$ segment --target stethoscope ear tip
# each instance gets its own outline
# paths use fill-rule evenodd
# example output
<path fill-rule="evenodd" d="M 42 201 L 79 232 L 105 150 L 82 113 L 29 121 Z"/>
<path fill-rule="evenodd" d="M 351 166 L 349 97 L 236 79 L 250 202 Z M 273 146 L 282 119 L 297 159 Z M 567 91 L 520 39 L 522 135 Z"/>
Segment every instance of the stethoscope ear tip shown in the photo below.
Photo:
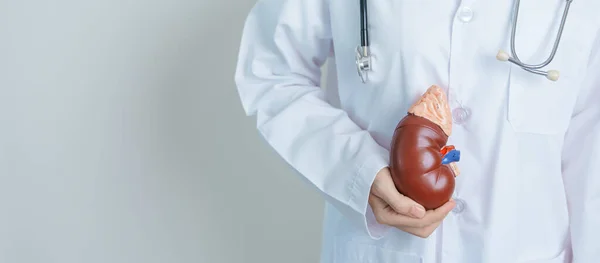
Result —
<path fill-rule="evenodd" d="M 530 69 L 529 71 L 542 75 L 545 75 L 547 79 L 553 81 L 557 81 L 560 77 L 560 72 L 556 70 L 550 70 L 548 71 L 544 74 L 543 71 L 533 71 L 533 69 Z M 497 60 L 505 62 L 510 60 L 510 55 L 506 52 L 502 50 L 499 50 L 496 56 Z M 524 67 L 525 69 L 525 66 L 521 66 Z"/>
<path fill-rule="evenodd" d="M 560 76 L 560 72 L 556 70 L 549 70 L 546 75 L 546 78 L 552 81 L 556 81 L 558 80 Z"/>
<path fill-rule="evenodd" d="M 510 56 L 509 55 L 508 53 L 502 50 L 499 50 L 499 51 L 496 56 L 496 58 L 500 61 L 508 61 Z"/>

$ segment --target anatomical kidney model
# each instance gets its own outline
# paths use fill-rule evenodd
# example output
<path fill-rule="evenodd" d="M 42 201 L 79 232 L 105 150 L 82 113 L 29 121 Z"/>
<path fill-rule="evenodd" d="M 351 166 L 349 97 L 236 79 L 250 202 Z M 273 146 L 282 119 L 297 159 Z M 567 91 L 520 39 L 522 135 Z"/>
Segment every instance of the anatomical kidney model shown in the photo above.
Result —
<path fill-rule="evenodd" d="M 452 132 L 452 115 L 444 92 L 439 86 L 431 86 L 414 105 L 410 107 L 407 114 L 397 125 L 393 136 L 390 154 L 390 169 L 394 183 L 399 192 L 420 204 L 427 210 L 436 209 L 451 199 L 455 186 L 455 177 L 460 174 L 456 163 L 460 158 L 460 152 L 453 147 L 446 145 L 449 137 Z"/>

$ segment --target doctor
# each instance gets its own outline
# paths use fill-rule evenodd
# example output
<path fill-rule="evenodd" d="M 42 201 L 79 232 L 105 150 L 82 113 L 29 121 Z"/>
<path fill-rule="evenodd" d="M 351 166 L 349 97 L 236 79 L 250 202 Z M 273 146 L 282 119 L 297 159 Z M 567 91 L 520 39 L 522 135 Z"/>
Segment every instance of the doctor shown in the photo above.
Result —
<path fill-rule="evenodd" d="M 235 79 L 243 107 L 248 115 L 256 115 L 258 130 L 270 145 L 327 200 L 321 263 L 600 263 L 600 15 L 600 0 L 574 0 L 570 6 L 557 51 L 549 65 L 539 69 L 552 74 L 536 74 L 506 60 L 508 55 L 528 64 L 541 64 L 551 55 L 566 4 L 566 0 L 530 0 L 520 3 L 515 34 L 511 37 L 516 7 L 513 1 L 458 0 L 454 1 L 415 0 L 368 0 L 367 16 L 369 67 L 364 81 L 358 73 L 356 51 L 362 44 L 360 0 L 259 0 L 245 22 Z M 388 168 L 390 143 L 395 126 L 413 102 L 432 84 L 445 89 L 452 107 L 454 130 L 449 143 L 461 148 L 460 174 L 453 199 L 435 211 L 427 211 L 394 189 Z M 321 68 L 327 60 L 327 84 L 321 83 Z"/>

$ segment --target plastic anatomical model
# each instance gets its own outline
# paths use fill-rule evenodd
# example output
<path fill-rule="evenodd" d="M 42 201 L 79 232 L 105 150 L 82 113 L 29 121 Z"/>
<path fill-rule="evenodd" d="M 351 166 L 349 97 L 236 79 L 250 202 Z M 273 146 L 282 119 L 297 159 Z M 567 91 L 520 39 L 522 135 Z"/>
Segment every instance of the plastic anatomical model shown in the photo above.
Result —
<path fill-rule="evenodd" d="M 455 177 L 459 175 L 459 170 L 456 163 L 460 160 L 460 152 L 451 145 L 446 145 L 449 137 L 452 132 L 452 115 L 444 92 L 439 86 L 431 86 L 418 101 L 411 106 L 407 114 L 397 125 L 393 135 L 390 156 L 390 169 L 394 183 L 399 192 L 420 204 L 427 210 L 438 208 L 448 201 L 452 196 L 455 186 Z"/>

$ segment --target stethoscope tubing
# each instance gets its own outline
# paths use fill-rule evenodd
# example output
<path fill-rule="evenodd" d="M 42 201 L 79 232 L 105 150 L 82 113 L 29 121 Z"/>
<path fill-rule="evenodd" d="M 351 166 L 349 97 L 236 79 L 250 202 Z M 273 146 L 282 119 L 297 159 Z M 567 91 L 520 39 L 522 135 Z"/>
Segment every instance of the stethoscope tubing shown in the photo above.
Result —
<path fill-rule="evenodd" d="M 544 71 L 536 70 L 546 66 L 550 64 L 554 58 L 558 49 L 566 21 L 570 6 L 573 0 L 566 0 L 566 5 L 562 16 L 561 21 L 550 56 L 543 62 L 537 65 L 523 63 L 519 58 L 516 51 L 516 47 L 515 43 L 518 17 L 519 12 L 520 0 L 516 0 L 515 4 L 512 27 L 511 38 L 511 51 L 512 57 L 507 60 L 521 67 L 525 70 L 529 71 L 536 74 L 545 75 Z"/>
<path fill-rule="evenodd" d="M 369 24 L 368 19 L 368 15 L 367 0 L 360 0 L 360 19 L 361 23 L 360 25 L 361 47 L 363 47 L 363 49 L 367 49 L 370 45 L 369 41 L 369 30 L 368 28 Z M 368 51 L 363 51 L 365 56 L 367 55 Z"/>
<path fill-rule="evenodd" d="M 555 57 L 561 40 L 564 28 L 572 0 L 566 0 L 566 5 L 561 20 L 560 24 L 551 53 L 545 61 L 537 65 L 527 64 L 521 61 L 517 55 L 515 43 L 518 17 L 520 4 L 520 0 L 515 0 L 515 4 L 514 8 L 510 42 L 511 50 L 511 56 L 502 51 L 499 52 L 497 58 L 502 61 L 508 61 L 516 65 L 529 72 L 540 75 L 544 75 L 549 79 L 554 81 L 558 79 L 558 71 L 553 70 L 547 71 L 539 70 L 542 68 L 550 64 Z M 360 0 L 360 47 L 357 48 L 357 62 L 358 72 L 363 82 L 366 82 L 366 72 L 370 70 L 370 53 L 369 48 L 370 44 L 369 35 L 369 28 L 367 0 Z"/>

